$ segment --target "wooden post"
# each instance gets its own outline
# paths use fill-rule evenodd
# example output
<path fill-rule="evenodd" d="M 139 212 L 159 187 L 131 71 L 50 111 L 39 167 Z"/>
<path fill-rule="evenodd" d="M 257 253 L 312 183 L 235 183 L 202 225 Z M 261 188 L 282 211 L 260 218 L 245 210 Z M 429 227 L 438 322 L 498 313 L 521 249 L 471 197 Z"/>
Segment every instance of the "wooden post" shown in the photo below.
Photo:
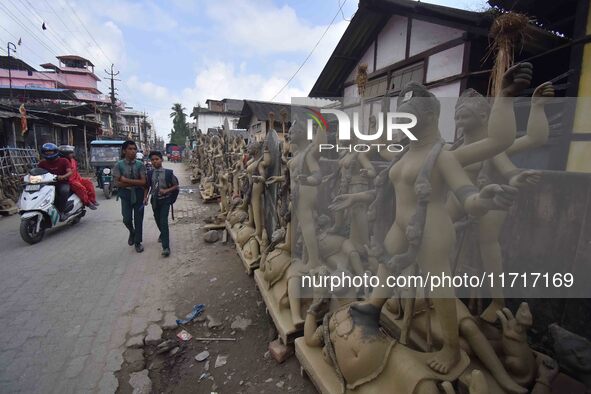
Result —
<path fill-rule="evenodd" d="M 37 138 L 36 129 L 36 125 L 37 124 L 33 123 L 33 130 L 34 142 L 34 146 L 36 150 L 38 149 Z"/>
<path fill-rule="evenodd" d="M 14 147 L 17 148 L 16 130 L 14 118 L 12 122 L 13 139 Z"/>
<path fill-rule="evenodd" d="M 86 169 L 88 172 L 90 168 L 89 165 L 88 147 L 87 142 L 87 128 L 85 123 L 84 126 L 83 130 L 84 134 L 84 142 L 85 160 Z"/>

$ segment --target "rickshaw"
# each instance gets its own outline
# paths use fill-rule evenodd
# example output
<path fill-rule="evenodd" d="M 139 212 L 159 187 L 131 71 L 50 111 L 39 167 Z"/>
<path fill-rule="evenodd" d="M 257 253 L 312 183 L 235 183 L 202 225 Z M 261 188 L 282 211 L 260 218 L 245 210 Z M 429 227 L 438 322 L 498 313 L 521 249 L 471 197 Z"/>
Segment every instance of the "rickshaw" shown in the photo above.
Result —
<path fill-rule="evenodd" d="M 125 141 L 119 140 L 96 140 L 91 142 L 90 147 L 90 163 L 95 169 L 98 187 L 102 189 L 106 199 L 110 199 L 115 189 L 112 176 L 112 168 L 122 157 L 122 146 Z"/>

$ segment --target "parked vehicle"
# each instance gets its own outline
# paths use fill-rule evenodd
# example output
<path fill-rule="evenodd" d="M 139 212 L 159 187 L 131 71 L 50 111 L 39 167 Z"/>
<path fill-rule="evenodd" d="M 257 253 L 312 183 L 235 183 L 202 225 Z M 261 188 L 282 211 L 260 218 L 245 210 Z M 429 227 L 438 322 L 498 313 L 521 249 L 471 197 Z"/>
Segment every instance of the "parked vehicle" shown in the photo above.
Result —
<path fill-rule="evenodd" d="M 176 162 L 182 161 L 182 153 L 184 148 L 183 147 L 176 144 L 174 144 L 168 143 L 170 144 L 166 144 L 166 156 L 169 162 L 170 161 L 178 161 Z"/>
<path fill-rule="evenodd" d="M 180 162 L 182 161 L 181 152 L 180 150 L 174 150 L 171 153 L 170 157 L 169 155 L 169 161 L 174 162 Z"/>
<path fill-rule="evenodd" d="M 86 213 L 84 205 L 76 194 L 71 193 L 67 201 L 65 212 L 59 213 L 55 206 L 56 189 L 55 184 L 56 180 L 56 176 L 41 168 L 32 168 L 28 174 L 24 176 L 24 190 L 18 202 L 19 212 L 21 216 L 20 231 L 21 236 L 24 241 L 30 244 L 34 244 L 40 242 L 43 238 L 46 230 L 52 228 L 67 224 L 75 225 Z"/>
<path fill-rule="evenodd" d="M 97 140 L 91 142 L 90 155 L 90 164 L 95 167 L 95 175 L 96 173 L 98 187 L 102 189 L 106 198 L 110 199 L 112 195 L 116 190 L 112 176 L 112 168 L 122 157 L 122 146 L 125 141 L 117 140 Z"/>

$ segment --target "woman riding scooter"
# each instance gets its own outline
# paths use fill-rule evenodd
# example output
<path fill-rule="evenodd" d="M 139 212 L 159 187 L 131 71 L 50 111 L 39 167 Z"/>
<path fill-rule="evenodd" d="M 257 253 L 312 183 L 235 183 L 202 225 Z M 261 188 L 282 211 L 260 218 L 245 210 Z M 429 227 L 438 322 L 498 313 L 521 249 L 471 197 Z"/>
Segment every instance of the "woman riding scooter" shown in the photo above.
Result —
<path fill-rule="evenodd" d="M 81 200 L 84 205 L 93 210 L 97 209 L 98 204 L 96 200 L 96 195 L 93 183 L 88 179 L 82 178 L 78 171 L 78 164 L 75 158 L 74 147 L 70 145 L 60 145 L 59 150 L 60 154 L 69 162 L 72 170 L 72 174 L 68 179 L 71 189 Z"/>

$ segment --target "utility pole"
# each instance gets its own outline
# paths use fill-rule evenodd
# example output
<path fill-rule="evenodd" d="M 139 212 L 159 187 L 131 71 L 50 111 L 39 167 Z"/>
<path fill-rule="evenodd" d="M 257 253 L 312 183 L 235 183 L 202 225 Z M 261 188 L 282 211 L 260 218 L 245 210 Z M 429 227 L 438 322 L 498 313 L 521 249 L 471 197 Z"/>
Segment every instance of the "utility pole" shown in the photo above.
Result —
<path fill-rule="evenodd" d="M 147 126 L 146 113 L 144 109 L 143 114 L 143 131 L 145 144 L 149 151 L 149 146 L 148 148 L 149 143 L 147 135 Z"/>
<path fill-rule="evenodd" d="M 118 132 L 117 118 L 116 107 L 116 102 L 114 81 L 121 81 L 118 79 L 114 79 L 115 76 L 119 75 L 119 71 L 114 72 L 114 63 L 111 66 L 110 73 L 107 69 L 105 72 L 110 79 L 111 83 L 110 91 L 111 105 L 111 109 L 113 125 L 113 135 L 116 136 Z"/>
<path fill-rule="evenodd" d="M 11 46 L 12 46 L 13 53 L 14 52 L 16 52 L 16 46 L 13 42 L 8 42 L 7 45 L 8 63 L 9 83 L 9 96 L 11 100 L 12 98 L 12 89 L 11 70 L 10 58 Z"/>

